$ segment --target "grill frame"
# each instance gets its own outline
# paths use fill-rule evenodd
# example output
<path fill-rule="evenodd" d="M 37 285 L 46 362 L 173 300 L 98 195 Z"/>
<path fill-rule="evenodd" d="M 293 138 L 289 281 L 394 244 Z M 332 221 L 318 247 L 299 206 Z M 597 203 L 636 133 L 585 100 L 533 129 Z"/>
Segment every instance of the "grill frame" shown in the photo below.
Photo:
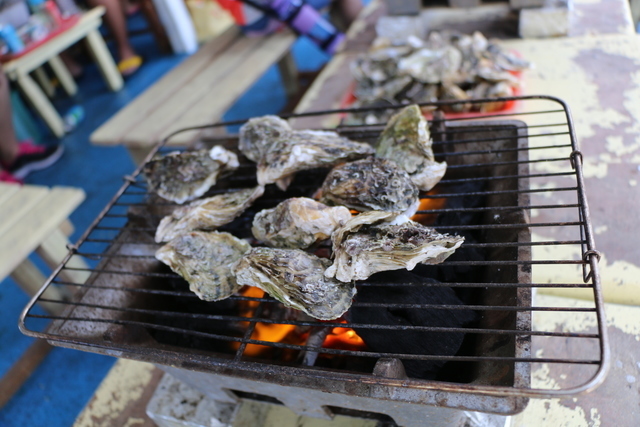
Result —
<path fill-rule="evenodd" d="M 584 263 L 557 259 L 557 263 L 582 264 L 584 282 L 590 281 L 594 294 L 594 312 L 597 318 L 600 359 L 596 373 L 588 380 L 578 386 L 559 390 L 539 389 L 438 382 L 411 379 L 409 386 L 404 379 L 383 378 L 341 371 L 337 373 L 325 370 L 321 372 L 323 389 L 348 392 L 359 387 L 368 387 L 367 394 L 382 387 L 385 393 L 394 388 L 396 394 L 402 394 L 408 387 L 412 390 L 446 392 L 453 396 L 474 394 L 482 401 L 482 396 L 517 398 L 542 397 L 560 397 L 578 394 L 592 390 L 604 380 L 610 361 L 609 348 L 604 313 L 600 279 L 597 262 L 599 255 L 595 247 L 584 183 L 581 154 L 578 147 L 568 106 L 562 100 L 549 96 L 506 97 L 503 101 L 527 102 L 531 100 L 545 100 L 559 104 L 566 118 L 571 151 L 568 157 L 575 171 L 576 186 L 565 191 L 576 191 L 580 230 L 583 235 L 580 241 L 557 241 L 552 244 L 581 244 Z M 283 385 L 310 386 L 299 378 L 318 376 L 317 369 L 258 364 L 237 359 L 217 361 L 196 351 L 186 357 L 178 355 L 173 351 L 160 348 L 151 350 L 134 345 L 119 344 L 117 349 L 106 345 L 104 341 L 76 340 L 72 338 L 56 336 L 47 331 L 41 332 L 28 329 L 25 323 L 28 316 L 37 317 L 29 314 L 35 304 L 71 258 L 126 191 L 133 184 L 142 170 L 140 165 L 132 176 L 126 177 L 123 186 L 69 252 L 67 256 L 23 311 L 19 323 L 20 330 L 28 335 L 49 340 L 54 344 L 77 349 L 93 351 L 120 357 L 127 357 L 172 366 L 180 366 L 190 369 L 200 369 L 207 364 L 213 372 L 261 381 L 267 381 Z M 577 284 L 529 284 L 503 283 L 498 285 L 527 289 L 538 287 L 578 287 Z M 349 113 L 349 109 L 289 116 L 293 118 L 315 116 L 326 114 Z M 528 113 L 499 113 L 482 118 L 500 119 Z M 438 107 L 452 105 L 457 102 L 441 101 L 422 105 Z M 239 121 L 203 126 L 198 129 L 224 126 L 243 123 Z M 170 141 L 168 137 L 148 155 L 147 160 Z M 444 119 L 447 124 L 479 119 L 475 118 Z M 425 401 L 423 396 L 405 397 L 416 403 Z M 545 226 L 556 225 L 576 225 L 576 221 L 545 224 Z M 544 363 L 544 359 L 532 358 L 529 362 Z M 521 398 L 517 403 L 512 403 L 513 407 L 523 407 Z M 496 98 L 490 100 L 476 100 L 471 102 L 495 102 Z M 55 320 L 57 316 L 43 316 Z M 534 330 L 526 335 L 536 335 Z M 487 283 L 475 283 L 481 287 Z M 529 265 L 537 264 L 534 259 Z M 65 318 L 63 313 L 58 320 Z M 532 114 L 549 113 L 545 111 Z M 435 120 L 442 120 L 436 115 Z M 471 284 L 464 283 L 465 288 Z"/>

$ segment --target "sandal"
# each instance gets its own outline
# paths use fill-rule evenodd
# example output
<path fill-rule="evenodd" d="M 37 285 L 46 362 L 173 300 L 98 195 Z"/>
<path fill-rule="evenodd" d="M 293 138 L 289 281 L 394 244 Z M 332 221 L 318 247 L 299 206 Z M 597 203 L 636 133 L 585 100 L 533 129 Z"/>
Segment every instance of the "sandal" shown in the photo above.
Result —
<path fill-rule="evenodd" d="M 139 69 L 143 62 L 142 57 L 136 55 L 136 56 L 131 57 L 121 61 L 118 63 L 117 68 L 124 78 L 132 75 Z"/>

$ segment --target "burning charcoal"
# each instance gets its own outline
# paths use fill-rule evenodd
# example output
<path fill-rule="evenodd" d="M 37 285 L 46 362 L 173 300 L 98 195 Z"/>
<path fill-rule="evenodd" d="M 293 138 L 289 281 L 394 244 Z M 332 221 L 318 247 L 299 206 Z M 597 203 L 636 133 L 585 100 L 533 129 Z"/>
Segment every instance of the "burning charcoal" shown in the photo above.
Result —
<path fill-rule="evenodd" d="M 211 187 L 215 184 L 220 174 L 226 172 L 234 170 L 240 166 L 236 155 L 220 146 L 216 146 L 209 150 L 204 150 L 181 152 L 172 152 L 163 157 L 152 160 L 144 166 L 143 172 L 146 177 L 149 189 L 165 199 L 181 204 L 187 201 L 193 200 L 201 196 Z"/>
<path fill-rule="evenodd" d="M 195 201 L 183 207 L 179 207 L 162 219 L 156 231 L 155 241 L 159 243 L 164 241 L 168 241 L 185 232 L 196 230 L 213 230 L 232 221 L 264 193 L 264 187 L 258 186 L 257 187 L 230 192 Z"/>
<path fill-rule="evenodd" d="M 371 351 L 385 353 L 399 353 L 403 354 L 453 356 L 458 352 L 466 334 L 458 332 L 443 332 L 407 330 L 405 326 L 417 326 L 447 328 L 459 328 L 468 327 L 479 318 L 474 311 L 463 309 L 431 309 L 427 307 L 413 308 L 394 307 L 399 304 L 463 305 L 451 288 L 440 286 L 430 286 L 438 281 L 404 271 L 380 273 L 375 275 L 368 281 L 366 286 L 360 286 L 353 306 L 347 316 L 357 334 L 363 339 Z M 434 379 L 446 361 L 430 360 L 414 360 L 404 359 L 403 363 L 409 378 Z M 383 329 L 361 328 L 356 324 L 368 324 L 394 326 L 394 329 Z M 376 303 L 381 305 L 376 307 L 359 306 L 358 303 Z"/>
<path fill-rule="evenodd" d="M 176 273 L 183 277 L 189 284 L 189 289 L 201 299 L 208 301 L 217 301 L 228 297 L 241 288 L 236 282 L 231 266 L 250 249 L 250 245 L 246 242 L 224 232 L 190 232 L 178 236 L 162 247 L 156 253 L 156 258 L 167 265 Z"/>
<path fill-rule="evenodd" d="M 272 247 L 306 249 L 317 242 L 328 239 L 336 228 L 343 226 L 352 217 L 350 212 L 345 206 L 329 207 L 312 199 L 306 198 L 292 198 L 284 201 L 272 209 L 267 209 L 260 212 L 254 217 L 252 231 L 256 239 Z"/>
<path fill-rule="evenodd" d="M 353 283 L 345 284 L 333 279 L 329 279 L 324 276 L 324 272 L 330 261 L 296 249 L 291 250 L 266 248 L 254 248 L 235 265 L 236 279 L 239 285 L 246 285 L 260 288 L 285 305 L 302 311 L 315 318 L 322 320 L 332 320 L 338 318 L 348 310 L 356 291 Z"/>
<path fill-rule="evenodd" d="M 274 115 L 265 115 L 267 116 L 257 117 L 249 120 L 239 129 L 239 135 L 238 148 L 247 158 L 255 162 L 259 162 L 269 146 L 273 143 L 274 140 L 282 136 L 289 134 L 292 130 L 288 123 L 284 120 Z"/>
<path fill-rule="evenodd" d="M 429 191 L 441 180 L 445 173 L 447 166 L 446 162 L 436 163 L 432 149 L 432 141 L 428 130 L 427 123 L 419 106 L 414 104 L 404 108 L 391 118 L 381 135 L 376 145 L 376 156 L 394 161 L 407 172 L 416 186 L 423 191 Z"/>
<path fill-rule="evenodd" d="M 411 217 L 416 211 L 419 205 L 418 190 L 407 173 L 398 167 L 395 162 L 389 160 L 370 157 L 366 159 L 347 163 L 335 167 L 327 176 L 322 186 L 321 202 L 330 205 L 343 205 L 359 211 L 369 211 L 373 210 L 403 213 Z"/>
<path fill-rule="evenodd" d="M 366 279 L 373 274 L 382 271 L 403 269 L 412 270 L 418 263 L 437 264 L 442 262 L 453 253 L 464 241 L 464 237 L 447 235 L 413 221 L 402 215 L 397 216 L 393 213 L 374 211 L 357 215 L 332 235 L 333 243 L 334 263 L 326 271 L 325 275 L 346 282 Z"/>
<path fill-rule="evenodd" d="M 340 162 L 358 159 L 374 154 L 374 150 L 369 144 L 352 141 L 330 131 L 322 131 L 303 130 L 292 132 L 277 139 L 270 145 L 259 161 L 257 175 L 258 183 L 264 185 L 275 182 L 281 190 L 286 190 L 296 172 L 322 167 L 330 167 Z"/>

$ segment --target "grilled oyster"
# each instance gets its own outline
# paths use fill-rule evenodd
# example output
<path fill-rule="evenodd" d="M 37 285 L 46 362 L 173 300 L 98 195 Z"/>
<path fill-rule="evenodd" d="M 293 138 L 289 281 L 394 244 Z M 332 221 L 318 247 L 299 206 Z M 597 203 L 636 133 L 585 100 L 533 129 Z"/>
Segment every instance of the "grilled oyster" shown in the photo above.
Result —
<path fill-rule="evenodd" d="M 278 187 L 285 191 L 297 171 L 331 166 L 339 162 L 359 159 L 373 154 L 374 150 L 369 144 L 352 141 L 339 135 L 335 132 L 325 131 L 301 130 L 277 138 L 261 158 L 258 165 L 257 176 L 259 185 L 265 185 L 271 183 L 277 183 Z"/>
<path fill-rule="evenodd" d="M 454 252 L 464 241 L 464 237 L 441 234 L 435 230 L 410 220 L 407 216 L 386 212 L 371 211 L 359 215 L 353 218 L 333 234 L 333 250 L 334 262 L 325 272 L 325 276 L 347 282 L 366 279 L 373 274 L 382 271 L 403 269 L 412 270 L 418 263 L 431 264 L 441 263 Z"/>
<path fill-rule="evenodd" d="M 238 159 L 236 155 L 220 146 L 216 146 L 209 150 L 204 150 L 180 152 L 173 152 L 157 159 L 152 160 L 144 166 L 143 172 L 145 176 L 150 190 L 156 193 L 165 199 L 181 204 L 199 197 L 215 184 L 218 177 L 222 173 L 234 170 L 239 166 Z"/>
<path fill-rule="evenodd" d="M 325 277 L 325 269 L 330 264 L 329 260 L 317 257 L 297 249 L 254 248 L 235 265 L 236 279 L 239 285 L 246 285 L 258 287 L 268 293 L 286 306 L 300 310 L 315 318 L 322 320 L 330 320 L 338 318 L 348 310 L 356 293 L 355 285 L 342 283 L 336 280 Z"/>
<path fill-rule="evenodd" d="M 255 238 L 271 247 L 305 249 L 319 241 L 328 239 L 336 228 L 340 227 L 352 217 L 350 212 L 345 206 L 329 207 L 310 198 L 292 198 L 284 201 L 274 208 L 261 211 L 254 217 L 252 231 Z"/>
<path fill-rule="evenodd" d="M 412 216 L 416 211 L 419 205 L 418 190 L 407 173 L 390 160 L 372 157 L 336 166 L 330 171 L 325 180 L 322 187 L 321 202 L 330 205 L 343 205 L 359 211 L 368 211 L 373 210 L 397 212 L 405 212 L 407 216 Z"/>
<path fill-rule="evenodd" d="M 195 201 L 185 206 L 177 208 L 169 215 L 162 219 L 156 231 L 155 238 L 156 242 L 168 241 L 180 234 L 194 230 L 213 230 L 230 222 L 238 216 L 264 193 L 264 187 L 258 185 L 257 187 L 235 191 Z"/>
<path fill-rule="evenodd" d="M 266 150 L 274 140 L 282 136 L 289 134 L 292 130 L 287 121 L 284 120 L 277 116 L 271 115 L 253 118 L 247 121 L 239 130 L 239 137 L 238 148 L 246 157 L 255 162 L 259 162 Z"/>
<path fill-rule="evenodd" d="M 404 108 L 392 117 L 383 131 L 376 145 L 376 156 L 392 160 L 407 172 L 418 188 L 423 191 L 429 191 L 441 180 L 446 171 L 447 162 L 436 162 L 432 149 L 432 142 L 426 121 L 418 105 L 414 104 Z"/>
<path fill-rule="evenodd" d="M 224 232 L 203 232 L 197 231 L 179 235 L 161 248 L 155 254 L 156 258 L 167 265 L 176 273 L 183 277 L 189 284 L 189 289 L 201 299 L 207 301 L 217 301 L 228 297 L 240 288 L 235 279 L 231 266 L 252 248 L 248 243 Z"/>

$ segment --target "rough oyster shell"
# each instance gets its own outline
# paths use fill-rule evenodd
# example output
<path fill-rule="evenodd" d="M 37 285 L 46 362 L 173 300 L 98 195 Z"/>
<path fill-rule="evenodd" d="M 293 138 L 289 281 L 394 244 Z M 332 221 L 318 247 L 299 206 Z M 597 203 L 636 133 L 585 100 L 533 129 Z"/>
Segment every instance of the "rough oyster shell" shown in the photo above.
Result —
<path fill-rule="evenodd" d="M 439 50 L 421 49 L 402 59 L 398 63 L 398 73 L 401 75 L 408 75 L 423 83 L 432 84 L 451 81 L 456 82 L 459 80 L 458 71 L 462 63 L 463 56 L 459 50 L 451 46 L 447 46 Z"/>
<path fill-rule="evenodd" d="M 159 242 L 168 241 L 180 234 L 194 230 L 213 230 L 230 222 L 238 216 L 264 193 L 264 187 L 258 185 L 257 187 L 230 192 L 203 199 L 197 200 L 185 206 L 176 208 L 170 215 L 163 218 L 156 230 L 155 241 Z"/>
<path fill-rule="evenodd" d="M 209 150 L 205 150 L 178 152 L 173 152 L 149 162 L 144 166 L 143 171 L 147 181 L 149 189 L 165 199 L 181 204 L 199 197 L 215 184 L 217 179 L 221 173 L 235 170 L 239 165 L 238 159 L 236 155 L 220 146 L 216 146 Z"/>
<path fill-rule="evenodd" d="M 423 191 L 429 191 L 441 180 L 446 171 L 447 162 L 436 162 L 432 149 L 432 142 L 426 121 L 419 106 L 414 104 L 404 108 L 392 117 L 383 131 L 376 144 L 376 155 L 393 161 L 407 172 L 418 188 Z"/>
<path fill-rule="evenodd" d="M 355 286 L 325 277 L 325 269 L 330 264 L 329 260 L 317 257 L 297 249 L 254 248 L 235 265 L 237 284 L 259 287 L 286 306 L 300 310 L 315 318 L 322 320 L 332 320 L 338 318 L 348 310 L 356 293 Z"/>
<path fill-rule="evenodd" d="M 373 154 L 374 150 L 369 144 L 352 141 L 330 131 L 321 131 L 303 130 L 294 131 L 275 140 L 260 160 L 257 171 L 257 179 L 260 186 L 272 183 L 277 183 L 278 187 L 285 190 L 293 178 L 294 174 L 299 171 L 334 165 L 338 162 L 358 159 Z"/>
<path fill-rule="evenodd" d="M 217 301 L 228 297 L 240 288 L 235 279 L 231 266 L 245 254 L 251 248 L 249 244 L 243 240 L 238 239 L 227 232 L 191 232 L 180 235 L 159 249 L 155 254 L 156 258 L 168 266 L 176 273 L 183 277 L 189 284 L 189 289 L 201 299 L 207 301 Z"/>
<path fill-rule="evenodd" d="M 342 205 L 360 211 L 367 211 L 374 210 L 396 212 L 405 212 L 407 216 L 413 215 L 417 210 L 419 203 L 419 191 L 407 173 L 390 160 L 372 157 L 347 163 L 334 167 L 327 176 L 322 186 L 321 202 L 330 205 Z"/>
<path fill-rule="evenodd" d="M 382 271 L 403 269 L 412 270 L 418 263 L 431 264 L 441 263 L 454 252 L 464 242 L 464 237 L 441 234 L 435 230 L 413 221 L 403 215 L 398 216 L 392 213 L 371 211 L 356 216 L 333 234 L 333 249 L 334 263 L 325 271 L 325 276 L 347 282 L 366 279 L 373 274 Z"/>
<path fill-rule="evenodd" d="M 288 122 L 277 116 L 269 115 L 250 119 L 240 128 L 239 133 L 238 148 L 249 159 L 257 163 L 264 154 L 273 141 L 282 136 L 289 134 L 292 130 Z"/>
<path fill-rule="evenodd" d="M 280 248 L 292 248 L 305 249 L 319 241 L 329 239 L 336 228 L 343 226 L 351 217 L 350 210 L 343 206 L 329 207 L 310 198 L 290 198 L 277 205 L 275 208 L 262 210 L 254 217 L 252 231 L 255 238 L 270 246 Z"/>

